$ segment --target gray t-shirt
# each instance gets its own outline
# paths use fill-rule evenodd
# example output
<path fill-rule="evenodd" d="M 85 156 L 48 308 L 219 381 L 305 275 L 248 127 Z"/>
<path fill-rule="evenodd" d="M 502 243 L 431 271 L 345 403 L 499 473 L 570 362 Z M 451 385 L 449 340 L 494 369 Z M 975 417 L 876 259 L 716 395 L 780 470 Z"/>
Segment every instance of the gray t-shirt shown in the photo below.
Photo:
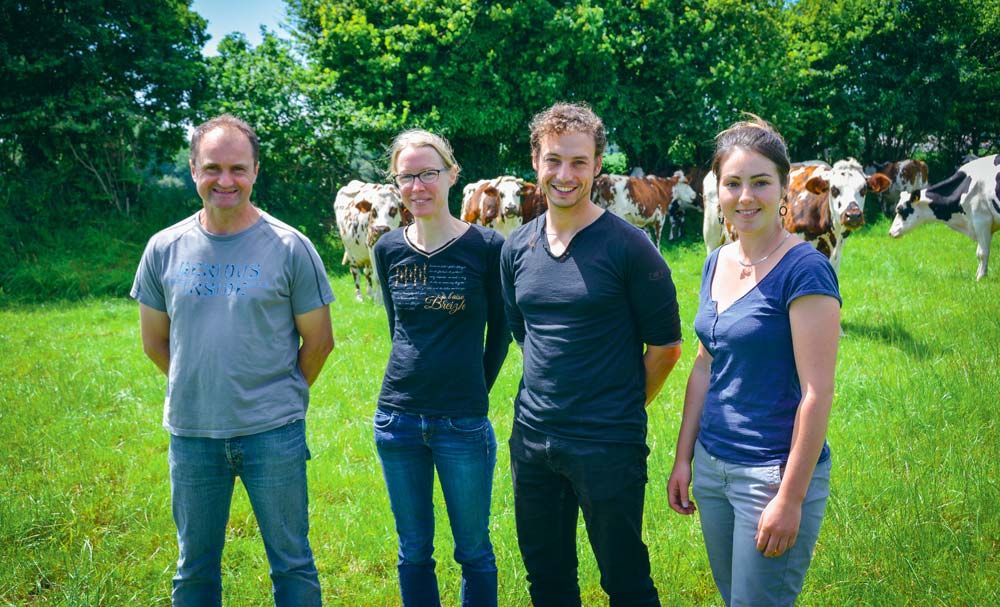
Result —
<path fill-rule="evenodd" d="M 170 321 L 170 364 L 162 425 L 173 435 L 224 438 L 260 433 L 304 418 L 308 404 L 308 386 L 297 364 L 300 339 L 293 317 L 330 303 L 334 299 L 322 261 L 311 242 L 300 232 L 263 212 L 254 226 L 235 234 L 222 236 L 209 233 L 201 226 L 196 214 L 154 235 L 146 246 L 130 295 L 141 303 L 168 314 Z"/>

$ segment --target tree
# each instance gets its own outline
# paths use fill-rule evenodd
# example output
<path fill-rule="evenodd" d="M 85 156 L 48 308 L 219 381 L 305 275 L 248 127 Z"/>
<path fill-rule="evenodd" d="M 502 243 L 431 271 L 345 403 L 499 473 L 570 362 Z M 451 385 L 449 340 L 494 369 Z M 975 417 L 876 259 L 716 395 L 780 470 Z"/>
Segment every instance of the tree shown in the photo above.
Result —
<path fill-rule="evenodd" d="M 34 2 L 5 2 L 0 11 L 0 54 L 4 67 L 0 79 L 0 140 L 2 169 L 8 182 L 31 183 L 39 174 L 65 191 L 57 200 L 34 200 L 35 211 L 50 206 L 60 209 L 68 197 L 105 201 L 124 214 L 136 200 L 142 183 L 141 172 L 155 162 L 169 158 L 182 141 L 183 123 L 200 102 L 204 69 L 199 51 L 205 39 L 205 20 L 188 10 L 189 0 L 163 0 L 151 3 L 136 3 L 123 0 L 38 0 Z"/>

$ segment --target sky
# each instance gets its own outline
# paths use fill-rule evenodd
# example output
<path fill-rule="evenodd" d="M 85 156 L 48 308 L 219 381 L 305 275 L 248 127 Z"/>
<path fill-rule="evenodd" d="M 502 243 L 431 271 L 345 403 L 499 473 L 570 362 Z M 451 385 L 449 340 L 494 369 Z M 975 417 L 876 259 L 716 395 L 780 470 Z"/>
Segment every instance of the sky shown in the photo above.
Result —
<path fill-rule="evenodd" d="M 203 56 L 213 56 L 217 54 L 217 45 L 225 35 L 235 31 L 243 32 L 251 44 L 255 46 L 261 42 L 260 29 L 261 24 L 267 26 L 268 30 L 276 32 L 280 37 L 287 37 L 278 24 L 287 20 L 284 0 L 240 0 L 236 1 L 216 0 L 193 0 L 191 10 L 199 14 L 208 21 L 207 30 L 211 37 L 203 49 Z"/>

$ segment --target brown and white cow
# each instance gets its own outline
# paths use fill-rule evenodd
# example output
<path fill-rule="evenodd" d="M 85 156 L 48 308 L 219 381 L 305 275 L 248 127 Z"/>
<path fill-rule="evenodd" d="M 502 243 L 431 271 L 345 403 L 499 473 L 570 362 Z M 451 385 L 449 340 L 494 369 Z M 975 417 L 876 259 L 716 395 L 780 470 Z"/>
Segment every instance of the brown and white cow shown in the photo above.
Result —
<path fill-rule="evenodd" d="M 524 180 L 511 176 L 502 176 L 492 179 L 479 181 L 466 185 L 463 189 L 463 199 L 460 217 L 466 221 L 495 229 L 506 237 L 521 224 L 521 205 L 520 192 L 524 185 Z"/>
<path fill-rule="evenodd" d="M 961 166 L 955 174 L 943 181 L 921 190 L 916 194 L 902 193 L 896 208 L 896 214 L 890 229 L 890 236 L 896 239 L 924 222 L 939 221 L 976 241 L 978 265 L 976 279 L 980 280 L 987 275 L 992 236 L 995 232 L 1000 231 L 1000 156 L 993 155 L 974 160 Z"/>
<path fill-rule="evenodd" d="M 363 301 L 360 286 L 360 275 L 364 275 L 367 281 L 367 295 L 373 300 L 378 293 L 377 272 L 373 262 L 372 249 L 379 237 L 390 230 L 412 221 L 412 217 L 402 203 L 398 189 L 394 185 L 366 183 L 358 180 L 354 180 L 337 191 L 334 206 L 336 221 L 345 251 L 342 263 L 349 265 L 354 281 L 357 301 Z"/>
<path fill-rule="evenodd" d="M 617 215 L 633 225 L 648 231 L 652 230 L 651 239 L 658 248 L 664 223 L 667 218 L 668 207 L 673 199 L 673 190 L 679 179 L 677 175 L 667 178 L 648 175 L 640 178 L 622 175 L 602 174 L 595 178 L 592 191 L 592 200 L 596 205 Z"/>
<path fill-rule="evenodd" d="M 879 194 L 880 203 L 883 213 L 888 216 L 893 216 L 902 192 L 915 193 L 929 186 L 927 164 L 922 160 L 904 159 L 899 161 L 880 164 L 876 165 L 878 173 L 884 174 L 890 181 L 890 187 Z"/>
<path fill-rule="evenodd" d="M 863 207 L 866 192 L 878 193 L 888 188 L 890 184 L 886 176 L 878 173 L 866 177 L 861 166 L 853 157 L 836 162 L 832 167 L 824 163 L 813 161 L 794 165 L 789 175 L 789 186 L 784 197 L 788 210 L 784 218 L 785 229 L 797 234 L 829 258 L 834 269 L 838 274 L 845 240 L 850 233 L 864 225 Z"/>

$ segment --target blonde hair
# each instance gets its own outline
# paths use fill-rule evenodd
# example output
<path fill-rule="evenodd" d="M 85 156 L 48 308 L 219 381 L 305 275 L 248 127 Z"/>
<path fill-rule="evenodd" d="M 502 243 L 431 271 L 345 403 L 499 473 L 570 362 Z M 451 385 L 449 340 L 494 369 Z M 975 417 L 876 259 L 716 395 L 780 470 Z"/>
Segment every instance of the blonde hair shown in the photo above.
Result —
<path fill-rule="evenodd" d="M 721 165 L 727 156 L 736 148 L 740 148 L 757 153 L 769 159 L 775 164 L 782 187 L 787 187 L 787 181 L 790 170 L 790 162 L 785 141 L 781 135 L 773 125 L 755 114 L 746 112 L 747 120 L 737 122 L 721 132 L 716 136 L 715 151 L 712 158 L 711 168 L 718 180 Z"/>
<path fill-rule="evenodd" d="M 454 171 L 456 178 L 462 169 L 456 160 L 451 146 L 445 138 L 424 129 L 409 129 L 397 134 L 390 146 L 387 154 L 389 162 L 389 175 L 395 175 L 398 156 L 404 148 L 411 147 L 417 148 L 422 147 L 431 147 L 439 154 L 448 169 Z"/>

